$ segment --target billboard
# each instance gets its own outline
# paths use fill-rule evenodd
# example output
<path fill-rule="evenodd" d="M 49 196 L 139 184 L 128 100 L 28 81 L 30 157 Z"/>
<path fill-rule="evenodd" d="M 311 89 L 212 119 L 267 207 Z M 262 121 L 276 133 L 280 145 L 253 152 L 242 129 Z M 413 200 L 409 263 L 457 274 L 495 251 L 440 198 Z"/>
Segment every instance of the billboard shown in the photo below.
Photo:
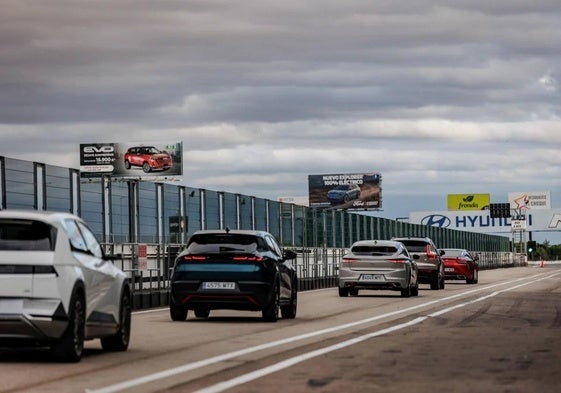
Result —
<path fill-rule="evenodd" d="M 490 199 L 490 194 L 448 194 L 447 199 L 448 211 L 478 210 L 485 210 L 489 209 Z"/>
<path fill-rule="evenodd" d="M 545 192 L 508 192 L 508 200 L 510 204 L 511 209 L 524 210 L 551 209 L 551 201 L 550 192 L 549 191 Z"/>
<path fill-rule="evenodd" d="M 350 210 L 381 209 L 381 173 L 356 173 L 354 174 L 334 174 L 312 175 L 308 175 L 309 191 L 309 206 L 313 208 L 326 208 Z"/>
<path fill-rule="evenodd" d="M 509 217 L 491 218 L 489 209 L 481 211 L 444 211 L 422 212 L 411 212 L 409 215 L 409 223 L 474 232 L 492 234 L 508 233 L 515 229 L 520 225 L 519 220 Z M 523 224 L 527 231 L 545 232 L 550 231 L 561 231 L 561 209 L 538 209 L 529 211 L 523 216 L 525 223 Z"/>
<path fill-rule="evenodd" d="M 80 144 L 80 173 L 82 178 L 93 178 L 108 175 L 114 177 L 127 177 L 138 178 L 160 176 L 182 176 L 182 141 L 173 143 L 156 143 L 152 144 L 134 143 L 96 143 Z"/>

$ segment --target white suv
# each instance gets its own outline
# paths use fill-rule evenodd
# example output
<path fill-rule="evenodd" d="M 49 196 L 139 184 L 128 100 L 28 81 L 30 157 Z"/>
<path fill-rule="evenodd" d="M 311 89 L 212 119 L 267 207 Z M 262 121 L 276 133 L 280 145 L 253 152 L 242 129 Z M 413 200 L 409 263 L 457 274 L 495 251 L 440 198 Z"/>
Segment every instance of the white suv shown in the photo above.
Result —
<path fill-rule="evenodd" d="M 103 349 L 111 351 L 123 351 L 128 348 L 131 323 L 131 296 L 128 278 L 104 253 L 94 235 L 81 218 L 67 213 L 6 210 L 0 212 L 0 347 L 29 346 L 49 347 L 55 358 L 61 361 L 76 362 L 81 359 L 85 339 L 100 338 Z"/>

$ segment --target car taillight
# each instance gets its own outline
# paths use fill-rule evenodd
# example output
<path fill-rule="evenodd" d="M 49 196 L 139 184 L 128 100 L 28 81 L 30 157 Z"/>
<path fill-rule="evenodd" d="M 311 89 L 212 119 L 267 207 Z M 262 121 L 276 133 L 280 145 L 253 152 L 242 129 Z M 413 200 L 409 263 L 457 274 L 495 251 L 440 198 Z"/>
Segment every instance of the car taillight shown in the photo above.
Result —
<path fill-rule="evenodd" d="M 437 254 L 431 250 L 430 245 L 426 245 L 425 251 L 428 259 L 437 259 Z"/>
<path fill-rule="evenodd" d="M 237 261 L 247 261 L 262 262 L 264 258 L 260 256 L 256 256 L 250 255 L 249 256 L 245 255 L 243 256 L 234 256 L 233 255 L 232 260 Z"/>
<path fill-rule="evenodd" d="M 405 260 L 401 259 L 389 259 L 388 262 L 396 264 L 404 264 L 405 262 Z"/>
<path fill-rule="evenodd" d="M 459 258 L 461 257 L 457 258 L 456 257 L 456 262 L 462 264 L 467 264 L 467 260 L 464 258 Z"/>
<path fill-rule="evenodd" d="M 355 258 L 354 258 L 342 258 L 342 266 L 350 266 L 355 262 L 359 260 Z"/>
<path fill-rule="evenodd" d="M 203 261 L 208 259 L 208 257 L 207 256 L 195 255 L 187 255 L 182 258 L 186 261 Z"/>

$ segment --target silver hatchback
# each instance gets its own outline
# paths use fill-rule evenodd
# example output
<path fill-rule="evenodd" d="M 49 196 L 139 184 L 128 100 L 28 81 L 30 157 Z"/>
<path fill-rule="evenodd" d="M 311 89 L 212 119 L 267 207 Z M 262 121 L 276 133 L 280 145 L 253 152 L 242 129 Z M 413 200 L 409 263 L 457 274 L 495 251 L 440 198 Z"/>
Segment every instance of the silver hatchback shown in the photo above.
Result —
<path fill-rule="evenodd" d="M 339 296 L 358 295 L 360 289 L 375 290 L 387 290 L 400 291 L 402 297 L 418 296 L 418 269 L 414 258 L 409 253 L 404 245 L 400 242 L 387 240 L 363 240 L 355 242 L 343 257 L 339 267 L 338 282 Z"/>

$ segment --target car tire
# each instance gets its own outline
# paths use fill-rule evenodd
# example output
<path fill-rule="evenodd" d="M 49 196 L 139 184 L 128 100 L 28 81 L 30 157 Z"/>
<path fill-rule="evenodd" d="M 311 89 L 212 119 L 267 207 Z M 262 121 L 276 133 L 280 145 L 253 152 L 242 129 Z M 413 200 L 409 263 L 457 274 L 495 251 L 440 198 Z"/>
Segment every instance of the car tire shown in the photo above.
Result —
<path fill-rule="evenodd" d="M 272 292 L 270 301 L 262 311 L 262 317 L 264 321 L 269 322 L 277 322 L 279 314 L 279 293 L 278 284 L 273 285 L 273 292 Z"/>
<path fill-rule="evenodd" d="M 439 289 L 445 289 L 445 279 L 444 275 L 440 278 Z"/>
<path fill-rule="evenodd" d="M 150 165 L 146 162 L 144 162 L 142 166 L 142 168 L 145 173 L 149 173 L 151 170 Z"/>
<path fill-rule="evenodd" d="M 466 279 L 466 284 L 473 284 L 477 283 L 478 277 L 477 279 L 478 272 L 477 274 L 477 269 L 474 269 L 473 273 L 471 278 Z"/>
<path fill-rule="evenodd" d="M 282 306 L 281 307 L 281 315 L 283 319 L 293 319 L 296 317 L 297 309 L 297 290 L 295 282 L 296 282 L 296 279 L 292 279 L 292 286 L 290 302 L 288 305 Z"/>
<path fill-rule="evenodd" d="M 418 296 L 419 292 L 419 286 L 417 282 L 414 287 L 411 288 L 411 296 Z"/>
<path fill-rule="evenodd" d="M 430 286 L 431 290 L 436 290 L 440 289 L 440 278 L 438 272 L 439 271 L 435 271 L 431 278 Z"/>
<path fill-rule="evenodd" d="M 71 363 L 80 361 L 83 352 L 84 344 L 85 316 L 85 302 L 82 295 L 75 292 L 73 295 L 69 304 L 69 323 L 66 330 L 59 341 L 51 347 L 51 353 L 58 361 Z"/>
<path fill-rule="evenodd" d="M 410 285 L 408 284 L 406 288 L 401 289 L 401 297 L 405 297 L 406 298 L 411 297 L 412 293 L 412 289 Z"/>
<path fill-rule="evenodd" d="M 355 288 L 350 288 L 349 290 L 349 294 L 352 296 L 358 296 L 359 292 L 359 289 Z"/>
<path fill-rule="evenodd" d="M 131 321 L 131 307 L 130 294 L 125 288 L 121 296 L 119 319 L 119 329 L 114 335 L 101 338 L 101 342 L 102 348 L 106 351 L 114 351 L 112 352 L 127 351 L 130 339 Z"/>
<path fill-rule="evenodd" d="M 125 160 L 124 165 L 127 170 L 131 168 L 131 165 L 129 161 L 127 160 Z"/>
<path fill-rule="evenodd" d="M 208 318 L 210 314 L 210 310 L 206 309 L 196 309 L 195 308 L 194 313 L 197 318 Z"/>
<path fill-rule="evenodd" d="M 174 321 L 185 321 L 187 317 L 188 313 L 187 307 L 175 305 L 176 304 L 172 301 L 171 300 L 169 309 L 170 311 L 170 318 Z"/>
<path fill-rule="evenodd" d="M 478 269 L 475 269 L 474 274 L 474 284 L 477 284 L 478 282 Z"/>
<path fill-rule="evenodd" d="M 349 293 L 349 289 L 347 288 L 343 288 L 339 287 L 338 289 L 340 298 L 341 297 L 348 297 Z"/>

